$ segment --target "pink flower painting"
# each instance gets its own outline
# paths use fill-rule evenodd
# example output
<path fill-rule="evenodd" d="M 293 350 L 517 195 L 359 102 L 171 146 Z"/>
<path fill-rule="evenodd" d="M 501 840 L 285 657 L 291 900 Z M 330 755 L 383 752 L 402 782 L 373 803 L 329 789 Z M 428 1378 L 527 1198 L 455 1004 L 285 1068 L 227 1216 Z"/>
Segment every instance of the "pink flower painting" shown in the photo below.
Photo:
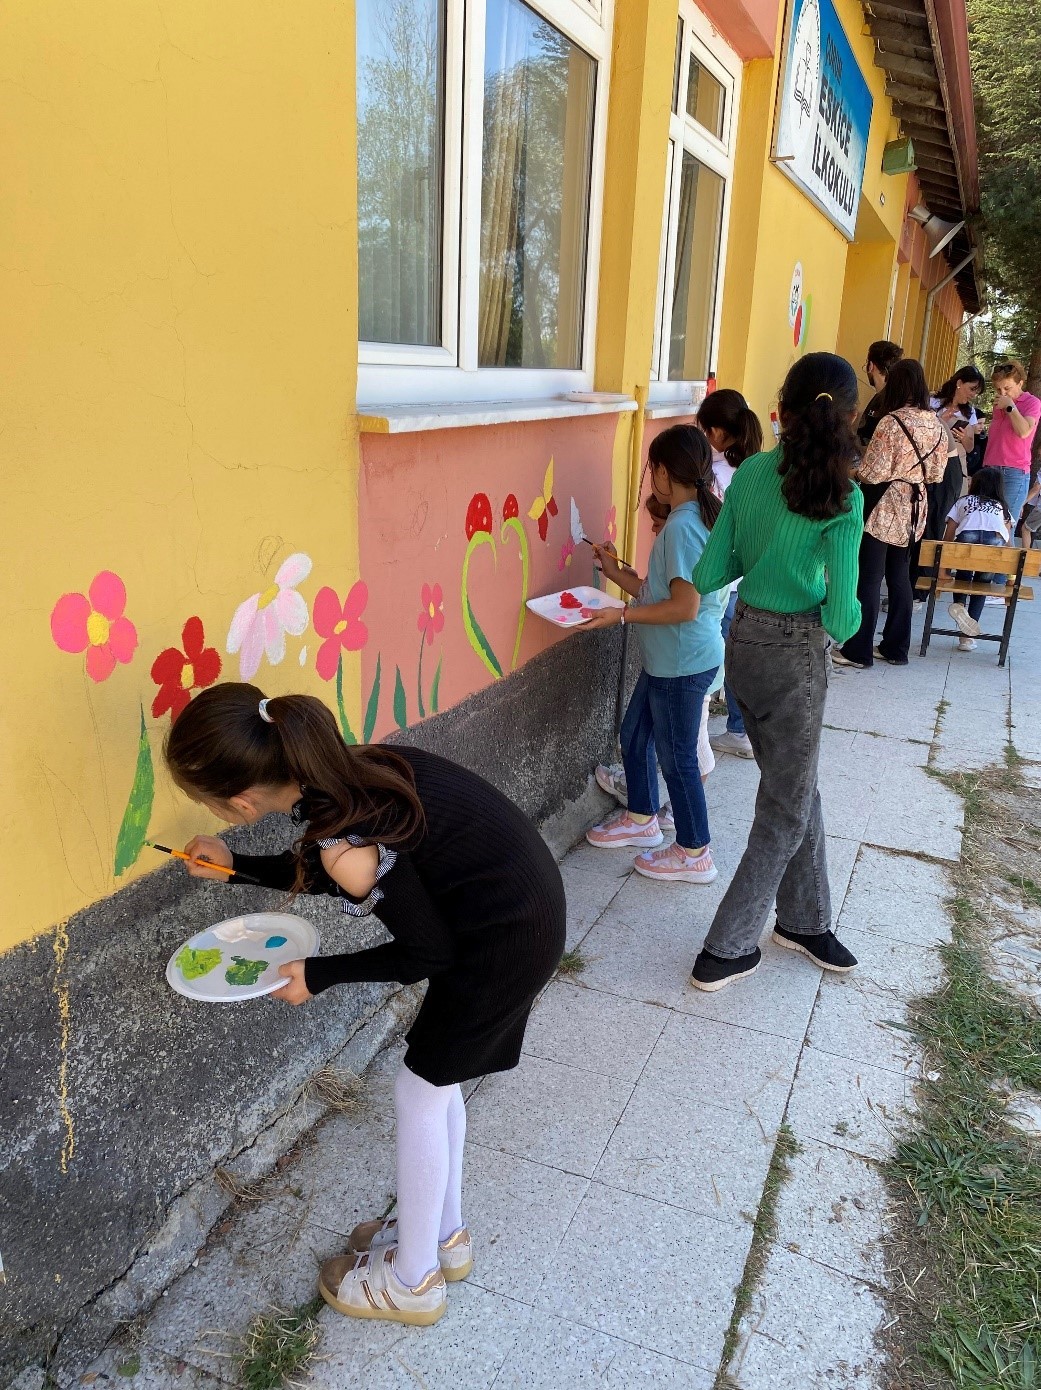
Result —
<path fill-rule="evenodd" d="M 617 522 L 617 510 L 615 505 L 612 505 L 606 515 L 604 530 L 604 537 L 605 541 L 614 544 L 617 540 L 618 533 Z"/>
<path fill-rule="evenodd" d="M 570 535 L 565 541 L 561 549 L 560 558 L 558 564 L 558 569 L 563 572 L 566 568 L 570 567 L 575 551 L 575 541 Z"/>
<path fill-rule="evenodd" d="M 421 592 L 421 606 L 417 621 L 418 630 L 423 634 L 427 644 L 432 645 L 436 635 L 443 631 L 445 620 L 443 605 L 443 591 L 439 584 L 430 585 L 423 584 Z"/>
<path fill-rule="evenodd" d="M 312 619 L 316 634 L 324 639 L 318 650 L 315 666 L 320 677 L 328 681 L 336 676 L 343 652 L 359 651 L 367 644 L 368 629 L 362 618 L 368 597 L 367 584 L 359 579 L 352 587 L 342 602 L 332 588 L 327 586 L 319 590 L 314 601 Z"/>
<path fill-rule="evenodd" d="M 275 574 L 274 582 L 264 590 L 251 596 L 236 608 L 228 634 L 226 648 L 230 654 L 238 653 L 240 677 L 246 682 L 256 674 L 265 653 L 272 666 L 284 660 L 286 635 L 300 636 L 308 627 L 308 609 L 304 599 L 297 591 L 297 587 L 311 573 L 312 561 L 306 554 L 296 553 L 286 559 Z"/>
<path fill-rule="evenodd" d="M 137 628 L 124 614 L 127 595 L 123 582 L 114 572 L 102 571 L 93 578 L 87 594 L 71 593 L 63 595 L 54 606 L 50 618 L 52 637 L 59 649 L 71 653 L 86 653 L 86 672 L 93 681 L 100 682 L 110 677 L 117 663 L 126 664 L 130 662 L 138 644 Z"/>

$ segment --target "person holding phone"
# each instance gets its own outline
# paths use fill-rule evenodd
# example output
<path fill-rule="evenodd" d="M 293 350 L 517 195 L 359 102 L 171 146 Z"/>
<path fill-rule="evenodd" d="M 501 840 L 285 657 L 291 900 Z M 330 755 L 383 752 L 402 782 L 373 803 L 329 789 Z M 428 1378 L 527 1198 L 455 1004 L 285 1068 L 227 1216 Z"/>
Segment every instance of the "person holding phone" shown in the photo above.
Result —
<path fill-rule="evenodd" d="M 992 382 L 995 394 L 993 415 L 984 462 L 986 466 L 1000 470 L 1005 504 L 1011 517 L 1013 529 L 1017 526 L 1030 488 L 1030 477 L 1032 445 L 1041 413 L 1041 399 L 1025 390 L 1026 372 L 1020 361 L 1011 359 L 994 367 Z"/>

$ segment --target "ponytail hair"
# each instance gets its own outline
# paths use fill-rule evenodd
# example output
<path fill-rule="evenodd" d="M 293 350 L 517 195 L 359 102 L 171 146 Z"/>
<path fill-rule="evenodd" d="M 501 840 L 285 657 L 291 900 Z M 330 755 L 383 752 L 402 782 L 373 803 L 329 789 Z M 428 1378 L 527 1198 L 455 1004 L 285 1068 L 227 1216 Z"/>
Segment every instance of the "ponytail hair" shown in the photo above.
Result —
<path fill-rule="evenodd" d="M 817 520 L 830 519 L 848 510 L 853 484 L 851 474 L 860 456 L 850 425 L 858 406 L 857 375 L 848 361 L 832 353 L 818 352 L 807 354 L 793 365 L 785 380 L 779 399 L 782 493 L 790 512 Z"/>
<path fill-rule="evenodd" d="M 716 427 L 734 440 L 723 452 L 725 460 L 735 469 L 747 458 L 762 451 L 763 441 L 762 427 L 757 416 L 750 408 L 741 393 L 732 389 L 719 389 L 707 396 L 697 412 L 697 423 L 704 432 Z"/>
<path fill-rule="evenodd" d="M 648 451 L 648 462 L 664 468 L 671 479 L 681 486 L 695 490 L 702 519 L 707 529 L 711 530 L 721 510 L 722 502 L 714 490 L 711 447 L 703 431 L 695 425 L 681 424 L 670 427 L 652 439 Z"/>
<path fill-rule="evenodd" d="M 307 826 L 294 848 L 299 855 L 319 842 L 357 831 L 368 841 L 400 846 L 414 839 L 424 829 L 425 819 L 411 767 L 403 758 L 383 746 L 348 747 L 329 708 L 316 697 L 295 694 L 264 699 L 263 692 L 253 684 L 230 682 L 210 687 L 193 697 L 172 726 L 164 746 L 165 760 L 175 783 L 192 798 L 225 803 L 251 788 L 300 784 L 306 806 Z M 296 890 L 304 887 L 301 861 Z"/>

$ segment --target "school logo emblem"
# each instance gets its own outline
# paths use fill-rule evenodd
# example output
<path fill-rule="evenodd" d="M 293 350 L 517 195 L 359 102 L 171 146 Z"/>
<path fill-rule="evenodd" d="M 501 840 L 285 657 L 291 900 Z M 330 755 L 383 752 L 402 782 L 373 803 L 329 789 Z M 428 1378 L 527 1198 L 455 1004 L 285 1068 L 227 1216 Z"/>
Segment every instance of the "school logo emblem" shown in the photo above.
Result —
<path fill-rule="evenodd" d="M 821 26 L 818 0 L 804 0 L 796 26 L 792 47 L 790 119 L 791 123 L 791 135 L 796 153 L 802 152 L 807 144 L 814 126 L 819 93 L 821 54 Z"/>

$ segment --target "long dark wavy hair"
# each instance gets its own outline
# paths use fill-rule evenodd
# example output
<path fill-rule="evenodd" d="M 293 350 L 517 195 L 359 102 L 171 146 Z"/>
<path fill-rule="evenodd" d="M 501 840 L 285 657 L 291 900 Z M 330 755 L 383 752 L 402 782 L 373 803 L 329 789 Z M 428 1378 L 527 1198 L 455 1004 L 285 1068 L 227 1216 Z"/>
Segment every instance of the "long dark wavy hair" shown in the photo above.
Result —
<path fill-rule="evenodd" d="M 830 519 L 849 509 L 849 497 L 853 486 L 851 472 L 860 455 L 850 424 L 858 406 L 858 385 L 855 370 L 846 359 L 831 353 L 809 353 L 794 364 L 786 378 L 779 397 L 782 494 L 790 511 L 812 519 Z"/>
<path fill-rule="evenodd" d="M 759 419 L 749 406 L 741 393 L 733 389 L 726 388 L 715 391 L 705 398 L 697 413 L 697 423 L 704 432 L 717 427 L 734 440 L 723 452 L 725 460 L 735 469 L 748 457 L 761 452 L 763 443 L 762 429 Z"/>
<path fill-rule="evenodd" d="M 680 424 L 666 429 L 651 441 L 648 451 L 649 462 L 663 467 L 671 479 L 681 486 L 695 490 L 700 512 L 706 528 L 711 529 L 719 515 L 722 504 L 713 489 L 712 452 L 706 435 L 696 425 Z"/>
<path fill-rule="evenodd" d="M 959 369 L 934 392 L 942 408 L 952 404 L 957 386 L 961 383 L 975 384 L 982 390 L 986 383 L 986 379 L 978 368 L 972 365 L 966 365 Z"/>
<path fill-rule="evenodd" d="M 901 408 L 908 407 L 924 410 L 930 409 L 930 397 L 922 363 L 913 358 L 903 358 L 892 367 L 881 395 L 879 410 L 881 415 L 889 414 Z"/>
<path fill-rule="evenodd" d="M 304 886 L 303 855 L 319 841 L 359 831 L 367 841 L 398 845 L 414 840 L 425 828 L 424 811 L 417 794 L 412 769 L 404 759 L 384 746 L 348 747 L 329 708 L 318 698 L 301 694 L 271 697 L 265 708 L 270 724 L 259 713 L 263 692 L 253 684 L 230 682 L 213 686 L 196 695 L 173 723 L 164 747 L 165 760 L 175 783 L 192 798 L 222 803 L 253 788 L 300 785 L 308 824 L 294 847 L 300 859 L 297 888 Z"/>

